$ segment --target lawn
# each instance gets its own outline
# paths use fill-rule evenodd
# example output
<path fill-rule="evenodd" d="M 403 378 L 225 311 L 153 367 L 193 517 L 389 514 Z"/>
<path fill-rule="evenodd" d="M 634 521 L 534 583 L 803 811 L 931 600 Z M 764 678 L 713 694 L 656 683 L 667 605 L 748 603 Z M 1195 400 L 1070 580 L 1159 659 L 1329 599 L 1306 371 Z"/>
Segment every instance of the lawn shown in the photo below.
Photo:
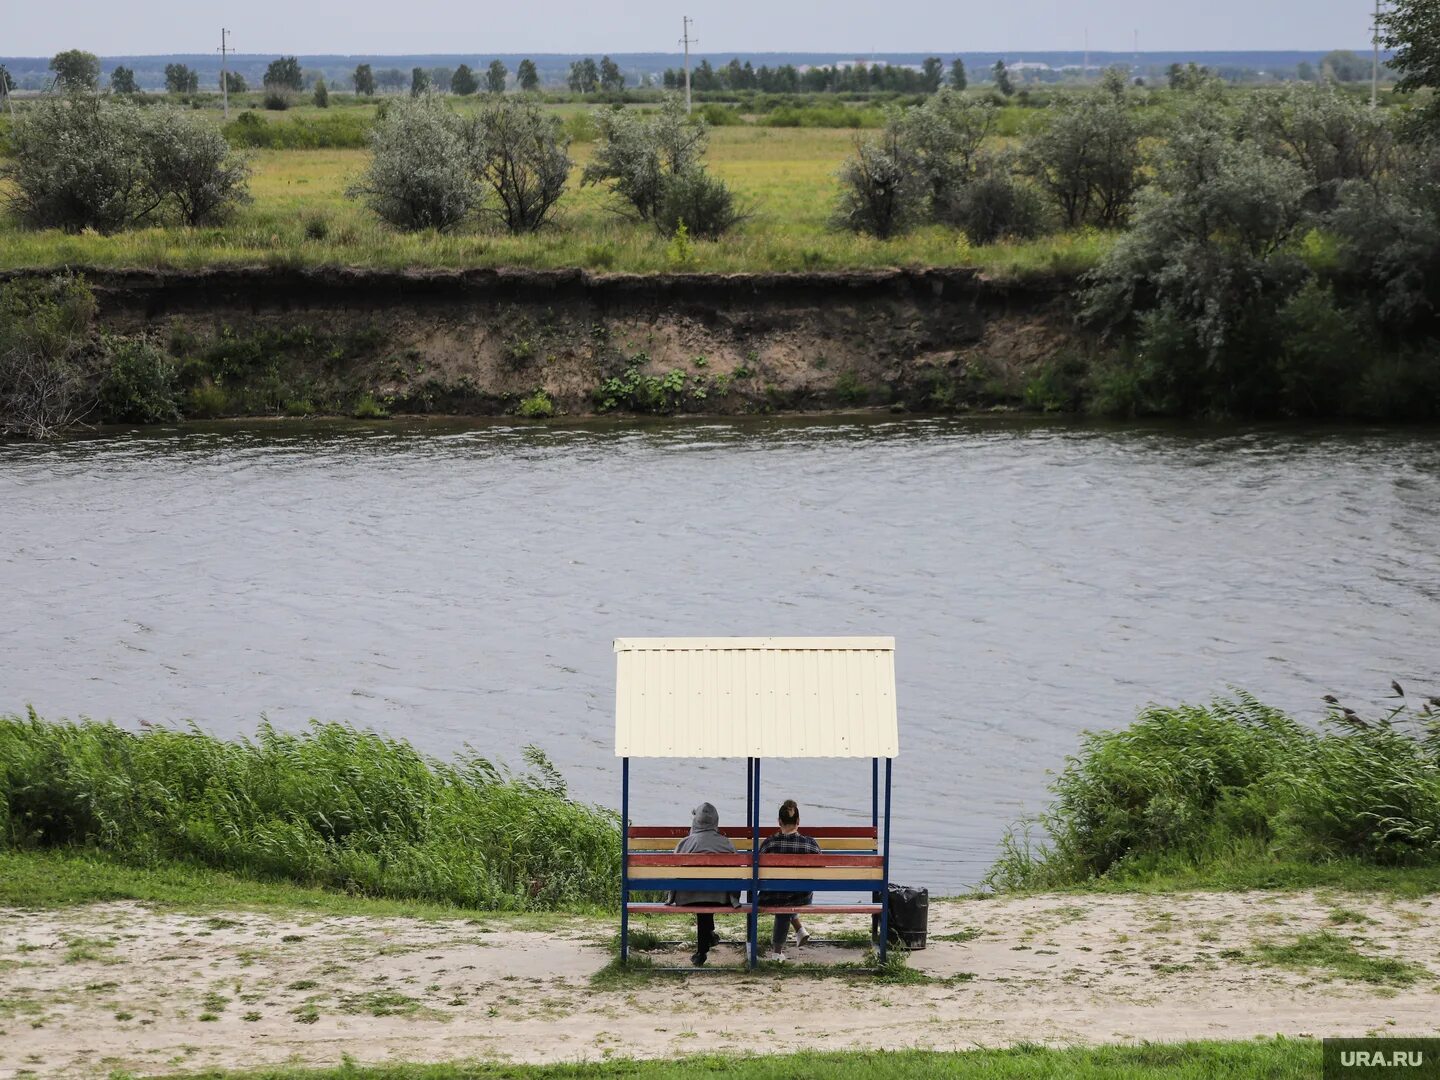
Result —
<path fill-rule="evenodd" d="M 1005 278 L 1075 272 L 1092 265 L 1104 251 L 1108 238 L 1089 233 L 1062 234 L 1024 243 L 972 247 L 956 231 L 932 226 L 886 242 L 834 231 L 828 224 L 836 192 L 835 172 L 852 147 L 856 132 L 840 129 L 743 127 L 713 128 L 709 160 L 712 171 L 732 184 L 752 216 L 734 233 L 715 243 L 694 243 L 688 258 L 678 257 L 669 238 L 618 213 L 615 200 L 601 189 L 579 187 L 579 173 L 594 144 L 577 142 L 571 149 L 577 164 L 555 224 L 535 235 L 514 238 L 486 224 L 448 235 L 398 233 L 379 223 L 362 204 L 345 196 L 346 187 L 365 169 L 366 150 L 262 150 L 253 152 L 252 202 L 224 226 L 198 229 L 147 228 L 110 236 L 25 230 L 0 218 L 0 269 L 70 266 L 161 268 L 196 268 L 215 265 L 347 265 L 385 268 L 511 266 L 639 272 L 675 271 L 728 272 L 971 265 Z"/>

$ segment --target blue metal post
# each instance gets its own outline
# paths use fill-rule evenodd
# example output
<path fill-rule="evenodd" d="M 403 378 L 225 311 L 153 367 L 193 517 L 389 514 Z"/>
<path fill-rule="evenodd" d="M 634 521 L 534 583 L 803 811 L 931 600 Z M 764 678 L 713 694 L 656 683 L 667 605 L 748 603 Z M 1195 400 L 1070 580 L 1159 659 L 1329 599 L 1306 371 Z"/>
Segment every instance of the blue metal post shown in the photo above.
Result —
<path fill-rule="evenodd" d="M 754 802 L 753 774 L 754 762 L 754 757 L 747 757 L 747 798 L 746 823 L 748 828 L 753 812 Z"/>
<path fill-rule="evenodd" d="M 881 936 L 878 953 L 881 966 L 886 962 L 888 946 L 889 916 L 889 889 L 892 773 L 893 759 L 887 757 L 885 769 L 885 804 L 881 902 L 882 906 L 881 919 Z"/>
<path fill-rule="evenodd" d="M 758 950 L 759 864 L 760 848 L 759 825 L 760 781 L 760 758 L 754 758 L 752 796 L 750 801 L 752 808 L 749 824 L 752 832 L 752 877 L 750 893 L 750 912 L 748 917 L 749 957 L 749 968 L 754 969 L 758 964 Z"/>
<path fill-rule="evenodd" d="M 872 760 L 872 828 L 878 830 L 879 800 L 879 758 L 875 756 Z"/>
<path fill-rule="evenodd" d="M 622 965 L 628 964 L 628 906 L 629 900 L 628 877 L 628 838 L 629 816 L 628 812 L 629 792 L 629 756 L 622 759 L 622 842 L 621 885 L 620 957 Z"/>

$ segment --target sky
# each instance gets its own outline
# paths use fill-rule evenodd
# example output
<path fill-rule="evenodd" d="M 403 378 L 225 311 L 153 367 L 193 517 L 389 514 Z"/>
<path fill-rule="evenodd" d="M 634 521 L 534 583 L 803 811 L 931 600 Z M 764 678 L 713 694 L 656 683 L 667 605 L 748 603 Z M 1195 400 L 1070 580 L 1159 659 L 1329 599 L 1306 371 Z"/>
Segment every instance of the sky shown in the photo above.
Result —
<path fill-rule="evenodd" d="M 1012 52 L 1084 49 L 1087 27 L 1092 50 L 1130 52 L 1137 29 L 1141 51 L 1358 48 L 1369 43 L 1372 5 L 1365 0 L 1020 0 L 781 0 L 726 0 L 725 4 L 684 0 L 546 0 L 508 4 L 469 0 L 406 0 L 251 0 L 235 5 L 208 5 L 189 0 L 63 0 L 10 5 L 0 25 L 0 56 L 46 56 L 67 48 L 82 48 L 104 56 L 204 52 L 217 45 L 221 21 L 233 29 L 232 47 L 243 53 L 378 54 L 489 52 L 583 53 L 676 52 L 684 4 L 694 19 L 699 52 L 710 53 L 805 51 L 863 54 L 885 52 Z"/>

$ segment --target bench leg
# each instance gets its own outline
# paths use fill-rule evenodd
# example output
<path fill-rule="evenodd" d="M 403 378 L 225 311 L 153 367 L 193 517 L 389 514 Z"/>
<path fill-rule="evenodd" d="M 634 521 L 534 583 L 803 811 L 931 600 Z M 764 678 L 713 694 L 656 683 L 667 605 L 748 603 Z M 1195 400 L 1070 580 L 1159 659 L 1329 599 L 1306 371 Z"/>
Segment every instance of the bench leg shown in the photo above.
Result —
<path fill-rule="evenodd" d="M 620 932 L 620 962 L 622 966 L 627 965 L 629 948 L 628 941 L 628 924 L 629 920 L 628 901 L 628 890 L 622 890 Z"/>

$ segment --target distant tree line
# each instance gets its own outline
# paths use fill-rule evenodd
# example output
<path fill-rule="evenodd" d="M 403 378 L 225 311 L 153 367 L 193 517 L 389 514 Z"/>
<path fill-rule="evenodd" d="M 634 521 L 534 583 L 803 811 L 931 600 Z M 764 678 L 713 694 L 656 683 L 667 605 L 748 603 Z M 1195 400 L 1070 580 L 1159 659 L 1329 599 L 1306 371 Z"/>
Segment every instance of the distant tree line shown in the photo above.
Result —
<path fill-rule="evenodd" d="M 878 90 L 907 93 L 931 93 L 939 89 L 946 77 L 946 68 L 939 56 L 925 59 L 920 69 L 888 64 L 856 64 L 810 67 L 803 71 L 791 64 L 755 68 L 750 61 L 741 62 L 737 57 L 721 68 L 714 68 L 706 58 L 691 70 L 691 88 L 696 91 L 753 90 L 770 93 L 833 92 L 839 93 Z M 666 69 L 660 81 L 665 89 L 683 89 L 685 85 L 684 69 Z M 949 71 L 952 84 L 957 74 L 964 89 L 965 73 L 963 61 L 956 59 Z"/>

